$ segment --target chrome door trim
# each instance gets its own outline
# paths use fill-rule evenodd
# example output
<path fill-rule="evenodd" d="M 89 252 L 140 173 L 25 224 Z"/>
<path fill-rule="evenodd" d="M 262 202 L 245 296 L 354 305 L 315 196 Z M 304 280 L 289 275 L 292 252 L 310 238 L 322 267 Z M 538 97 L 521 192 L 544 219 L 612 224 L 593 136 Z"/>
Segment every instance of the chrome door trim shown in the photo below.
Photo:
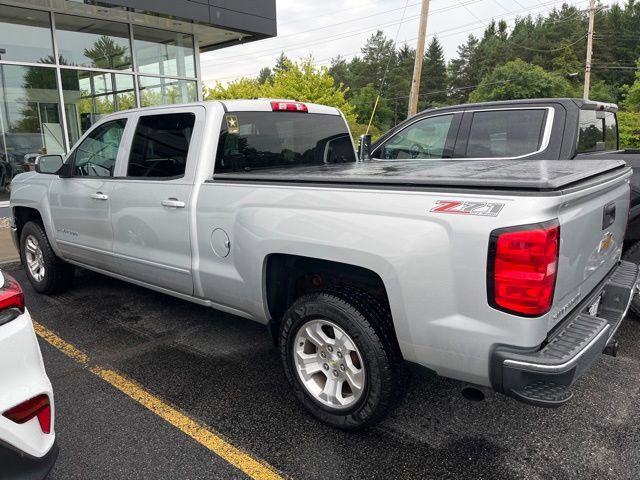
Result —
<path fill-rule="evenodd" d="M 481 109 L 459 110 L 447 112 L 443 112 L 432 115 L 428 115 L 418 118 L 414 121 L 407 124 L 402 129 L 395 132 L 393 136 L 389 137 L 385 142 L 395 137 L 396 135 L 412 125 L 420 121 L 438 116 L 449 115 L 454 115 L 460 113 L 474 113 L 498 111 L 513 110 L 547 110 L 547 117 L 541 143 L 539 149 L 533 152 L 518 156 L 512 157 L 472 157 L 456 158 L 452 160 L 472 160 L 477 159 L 500 160 L 512 160 L 526 158 L 540 153 L 544 151 L 548 148 L 551 139 L 551 135 L 553 124 L 555 117 L 555 107 L 541 107 L 508 107 Z M 372 160 L 377 161 L 393 162 L 397 160 L 372 158 Z M 418 161 L 427 160 L 439 160 L 437 159 L 414 159 Z"/>

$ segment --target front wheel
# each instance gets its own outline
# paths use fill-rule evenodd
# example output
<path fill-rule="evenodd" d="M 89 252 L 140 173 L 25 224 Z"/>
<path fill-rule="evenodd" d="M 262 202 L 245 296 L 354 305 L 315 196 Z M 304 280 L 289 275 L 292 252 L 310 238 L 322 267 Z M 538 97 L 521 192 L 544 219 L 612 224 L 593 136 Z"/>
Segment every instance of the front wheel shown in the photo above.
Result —
<path fill-rule="evenodd" d="M 392 324 L 390 315 L 374 298 L 359 290 L 343 288 L 323 291 L 306 295 L 297 300 L 284 315 L 280 331 L 280 351 L 286 374 L 296 396 L 315 417 L 335 427 L 348 430 L 365 428 L 374 425 L 386 415 L 398 391 L 398 377 L 399 355 L 397 344 L 392 333 Z"/>
<path fill-rule="evenodd" d="M 48 295 L 61 292 L 69 287 L 73 281 L 74 267 L 68 264 L 56 256 L 49 242 L 43 227 L 40 223 L 31 221 L 25 224 L 20 235 L 20 254 L 28 279 L 37 292 Z"/>

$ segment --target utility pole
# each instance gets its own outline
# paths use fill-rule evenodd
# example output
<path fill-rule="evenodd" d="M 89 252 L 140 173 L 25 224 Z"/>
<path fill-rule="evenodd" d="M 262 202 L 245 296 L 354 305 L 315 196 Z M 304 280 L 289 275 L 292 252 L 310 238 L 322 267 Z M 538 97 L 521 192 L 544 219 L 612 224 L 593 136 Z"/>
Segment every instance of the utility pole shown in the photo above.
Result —
<path fill-rule="evenodd" d="M 412 82 L 408 110 L 408 118 L 416 114 L 417 110 L 419 95 L 419 91 L 425 47 L 425 41 L 429 8 L 429 0 L 422 0 L 422 5 L 417 44 Z"/>
<path fill-rule="evenodd" d="M 586 56 L 585 72 L 584 89 L 583 97 L 587 99 L 589 98 L 590 88 L 590 80 L 592 64 L 593 42 L 594 29 L 595 13 L 595 0 L 590 0 L 589 13 L 588 42 Z"/>

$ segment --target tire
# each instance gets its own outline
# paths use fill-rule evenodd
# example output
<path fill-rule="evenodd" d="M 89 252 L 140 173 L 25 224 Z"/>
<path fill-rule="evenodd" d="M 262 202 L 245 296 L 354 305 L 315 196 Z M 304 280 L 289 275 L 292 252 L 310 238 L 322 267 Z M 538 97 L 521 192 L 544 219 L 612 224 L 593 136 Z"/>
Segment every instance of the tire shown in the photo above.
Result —
<path fill-rule="evenodd" d="M 384 418 L 399 395 L 401 383 L 401 358 L 390 314 L 377 300 L 362 291 L 351 288 L 335 288 L 305 295 L 294 302 L 284 315 L 280 329 L 279 341 L 280 353 L 286 375 L 296 397 L 312 415 L 331 426 L 346 430 L 364 429 L 372 426 Z M 300 365 L 299 355 L 310 358 L 318 371 L 305 380 L 299 371 Z M 320 327 L 325 333 L 324 338 L 329 340 L 319 348 L 307 334 L 309 330 L 316 332 Z M 330 398 L 322 398 L 330 380 L 341 386 L 336 387 L 332 405 Z M 350 343 L 344 343 L 344 333 Z M 338 358 L 343 348 L 345 353 L 342 357 Z M 363 381 L 350 382 L 359 378 Z M 350 387 L 360 385 L 360 389 Z M 329 338 L 332 331 L 334 339 Z"/>
<path fill-rule="evenodd" d="M 640 265 L 640 241 L 634 243 L 624 252 L 623 256 L 623 260 L 629 261 L 635 263 L 636 265 Z M 630 306 L 630 309 L 636 317 L 640 318 L 640 295 L 634 293 L 634 296 Z"/>
<path fill-rule="evenodd" d="M 20 235 L 20 256 L 28 278 L 34 289 L 39 293 L 49 295 L 62 292 L 71 286 L 74 278 L 74 267 L 57 257 L 52 249 L 42 225 L 38 222 L 30 221 L 25 224 Z"/>

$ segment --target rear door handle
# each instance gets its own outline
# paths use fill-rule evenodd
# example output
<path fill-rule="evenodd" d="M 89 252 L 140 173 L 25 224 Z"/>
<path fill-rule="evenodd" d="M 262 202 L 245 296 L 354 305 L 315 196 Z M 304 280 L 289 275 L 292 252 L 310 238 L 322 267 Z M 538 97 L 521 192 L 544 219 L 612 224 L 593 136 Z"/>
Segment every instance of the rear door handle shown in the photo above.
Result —
<path fill-rule="evenodd" d="M 185 208 L 185 202 L 180 201 L 176 198 L 172 197 L 161 202 L 162 206 L 170 208 Z"/>
<path fill-rule="evenodd" d="M 90 198 L 97 200 L 105 201 L 108 200 L 108 195 L 104 194 L 101 192 L 97 192 L 95 193 L 90 195 Z"/>

